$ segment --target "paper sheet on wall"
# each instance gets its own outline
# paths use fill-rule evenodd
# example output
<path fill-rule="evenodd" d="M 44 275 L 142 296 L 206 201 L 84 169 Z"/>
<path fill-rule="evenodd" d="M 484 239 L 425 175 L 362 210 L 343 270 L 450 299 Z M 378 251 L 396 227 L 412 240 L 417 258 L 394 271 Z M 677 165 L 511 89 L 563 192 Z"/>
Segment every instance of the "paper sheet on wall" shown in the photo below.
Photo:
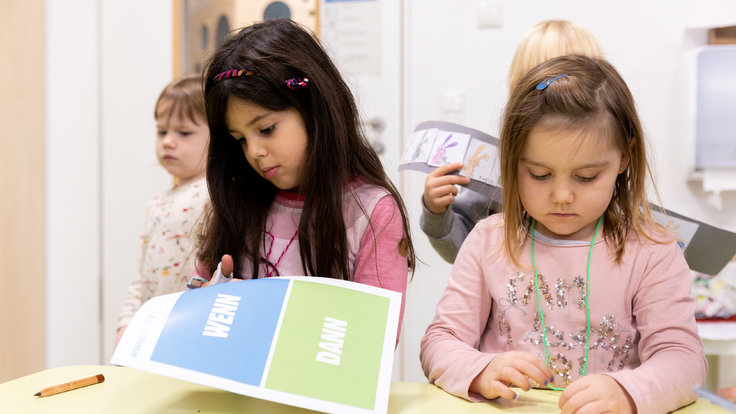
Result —
<path fill-rule="evenodd" d="M 401 301 L 400 293 L 352 282 L 316 277 L 276 277 L 265 279 L 239 281 L 156 297 L 145 303 L 135 315 L 114 353 L 110 363 L 130 367 L 254 397 L 325 412 L 364 413 L 386 412 Z"/>
<path fill-rule="evenodd" d="M 485 195 L 500 194 L 501 183 L 498 156 L 498 139 L 480 131 L 450 122 L 434 121 L 427 121 L 419 124 L 414 130 L 409 144 L 406 148 L 398 170 L 409 169 L 429 173 L 438 166 L 455 162 L 465 163 L 463 170 L 456 173 L 472 178 L 466 188 Z M 736 254 L 736 233 L 723 230 L 650 203 L 650 208 L 656 221 L 674 230 L 689 266 L 692 270 L 711 275 L 719 273 Z"/>
<path fill-rule="evenodd" d="M 381 3 L 376 0 L 326 0 L 321 9 L 321 40 L 328 45 L 328 52 L 342 73 L 353 75 L 367 75 L 380 76 L 382 64 L 381 39 L 382 34 L 381 17 Z"/>

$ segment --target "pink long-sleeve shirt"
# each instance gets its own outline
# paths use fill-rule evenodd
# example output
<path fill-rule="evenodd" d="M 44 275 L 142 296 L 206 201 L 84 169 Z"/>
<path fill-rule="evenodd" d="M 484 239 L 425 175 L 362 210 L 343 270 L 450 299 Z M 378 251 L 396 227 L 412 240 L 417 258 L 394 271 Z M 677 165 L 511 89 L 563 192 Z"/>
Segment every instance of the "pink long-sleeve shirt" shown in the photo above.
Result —
<path fill-rule="evenodd" d="M 632 397 L 640 413 L 668 412 L 696 400 L 692 387 L 703 384 L 706 372 L 706 363 L 694 318 L 694 301 L 690 292 L 691 275 L 677 242 L 657 243 L 632 234 L 627 238 L 623 260 L 619 264 L 603 237 L 596 241 L 592 253 L 589 290 L 590 328 L 588 374 L 600 373 L 612 376 Z M 538 315 L 528 237 L 522 249 L 521 263 L 529 263 L 529 268 L 518 270 L 509 263 L 503 249 L 503 216 L 499 214 L 480 221 L 462 245 L 451 272 L 447 288 L 437 306 L 436 315 L 422 339 L 420 357 L 423 369 L 429 380 L 452 394 L 471 400 L 482 400 L 481 396 L 469 393 L 470 384 L 496 354 L 511 351 L 527 351 L 545 360 L 540 319 Z M 586 338 L 585 283 L 590 241 L 569 244 L 535 235 L 534 254 L 539 274 L 540 305 L 544 313 L 549 354 L 559 368 L 553 370 L 557 387 L 579 378 Z M 669 236 L 652 231 L 653 236 L 665 239 Z"/>
<path fill-rule="evenodd" d="M 397 204 L 393 197 L 383 188 L 367 184 L 361 178 L 355 178 L 347 185 L 343 197 L 343 216 L 345 220 L 349 249 L 349 266 L 355 282 L 392 290 L 402 294 L 402 300 L 399 321 L 399 334 L 403 317 L 408 273 L 407 253 L 401 249 L 404 232 L 402 217 Z M 259 269 L 259 277 L 274 276 L 292 276 L 305 275 L 302 268 L 297 231 L 304 204 L 304 197 L 284 191 L 279 191 L 270 210 L 266 225 L 267 232 L 261 256 L 268 262 Z M 212 276 L 206 264 L 198 263 L 193 275 L 210 280 Z M 252 264 L 247 258 L 243 258 L 242 276 L 249 279 L 252 272 Z M 221 283 L 227 279 L 215 278 L 212 283 Z M 317 275 L 325 277 L 330 275 Z"/>

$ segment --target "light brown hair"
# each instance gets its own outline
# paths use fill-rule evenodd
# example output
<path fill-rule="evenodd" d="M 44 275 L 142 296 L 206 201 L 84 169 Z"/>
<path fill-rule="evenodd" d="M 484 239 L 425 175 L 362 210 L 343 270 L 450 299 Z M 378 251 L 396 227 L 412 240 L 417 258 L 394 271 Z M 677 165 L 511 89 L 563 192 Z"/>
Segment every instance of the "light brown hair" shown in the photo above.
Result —
<path fill-rule="evenodd" d="M 157 121 L 161 115 L 169 119 L 173 116 L 177 115 L 183 119 L 187 119 L 195 124 L 206 122 L 206 114 L 204 100 L 203 84 L 201 76 L 197 75 L 189 75 L 174 80 L 167 85 L 159 95 L 154 108 L 154 117 Z M 171 106 L 166 113 L 160 113 L 160 104 L 165 101 L 171 102 Z"/>
<path fill-rule="evenodd" d="M 577 55 L 569 55 L 551 59 L 537 66 L 521 78 L 511 94 L 503 116 L 500 143 L 501 178 L 503 186 L 505 239 L 504 243 L 505 251 L 513 263 L 518 266 L 520 249 L 528 233 L 531 219 L 521 203 L 518 191 L 517 165 L 531 130 L 541 123 L 552 118 L 559 119 L 572 130 L 580 130 L 586 128 L 597 128 L 614 140 L 614 145 L 630 160 L 628 166 L 616 179 L 613 195 L 603 219 L 604 229 L 603 234 L 607 242 L 615 251 L 616 260 L 620 261 L 624 252 L 624 242 L 630 231 L 656 241 L 643 229 L 643 224 L 653 224 L 646 193 L 646 181 L 651 172 L 647 159 L 645 139 L 632 95 L 621 76 L 612 65 L 602 58 L 593 58 Z M 542 90 L 536 89 L 540 83 L 564 74 L 568 75 L 555 80 Z"/>

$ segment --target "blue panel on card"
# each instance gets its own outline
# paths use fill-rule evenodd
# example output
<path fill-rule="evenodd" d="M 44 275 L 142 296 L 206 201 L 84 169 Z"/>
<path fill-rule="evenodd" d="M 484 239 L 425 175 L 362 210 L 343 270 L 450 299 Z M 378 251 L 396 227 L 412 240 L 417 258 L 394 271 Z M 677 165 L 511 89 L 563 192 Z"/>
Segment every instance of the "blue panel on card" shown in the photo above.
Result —
<path fill-rule="evenodd" d="M 227 283 L 186 292 L 181 295 L 174 307 L 150 359 L 156 361 L 221 377 L 257 386 L 260 382 L 276 328 L 284 299 L 290 280 L 282 279 L 260 279 Z M 200 312 L 202 308 L 211 309 L 209 314 Z"/>

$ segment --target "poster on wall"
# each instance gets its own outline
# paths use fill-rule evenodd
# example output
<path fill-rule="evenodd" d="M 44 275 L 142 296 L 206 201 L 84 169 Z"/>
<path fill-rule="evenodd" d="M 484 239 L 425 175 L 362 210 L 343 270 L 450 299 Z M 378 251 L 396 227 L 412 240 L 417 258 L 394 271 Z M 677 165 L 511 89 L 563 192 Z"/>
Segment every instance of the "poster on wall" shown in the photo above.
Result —
<path fill-rule="evenodd" d="M 174 47 L 175 73 L 176 77 L 186 74 L 197 74 L 202 72 L 205 61 L 212 51 L 219 47 L 232 32 L 257 22 L 270 19 L 289 18 L 303 25 L 308 29 L 318 34 L 318 0 L 251 0 L 243 1 L 221 0 L 185 0 L 180 2 L 175 2 L 174 15 Z"/>
<path fill-rule="evenodd" d="M 401 302 L 400 293 L 354 282 L 318 277 L 274 277 L 263 279 L 238 281 L 155 297 L 146 302 L 135 315 L 112 356 L 111 363 L 188 381 L 258 398 L 319 411 L 339 413 L 386 413 Z"/>
<path fill-rule="evenodd" d="M 381 3 L 377 0 L 322 0 L 320 24 L 320 37 L 326 47 L 328 53 L 343 74 L 381 76 L 382 56 L 381 40 L 382 36 L 381 11 Z"/>

